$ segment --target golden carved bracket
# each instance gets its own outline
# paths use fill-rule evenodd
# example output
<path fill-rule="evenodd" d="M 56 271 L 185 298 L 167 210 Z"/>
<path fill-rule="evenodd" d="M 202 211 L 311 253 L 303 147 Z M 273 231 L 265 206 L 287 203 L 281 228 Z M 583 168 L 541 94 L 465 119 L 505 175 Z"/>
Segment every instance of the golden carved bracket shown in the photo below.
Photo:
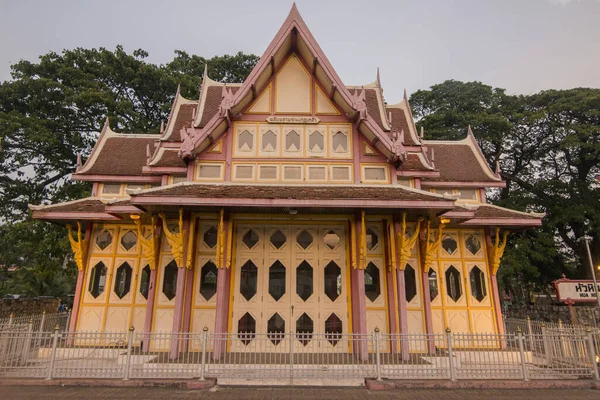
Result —
<path fill-rule="evenodd" d="M 440 245 L 442 240 L 443 234 L 443 230 L 446 224 L 445 220 L 440 221 L 436 238 L 432 242 L 430 239 L 431 229 L 430 225 L 432 220 L 428 220 L 424 239 L 420 241 L 421 251 L 422 267 L 422 271 L 425 272 L 429 271 Z"/>
<path fill-rule="evenodd" d="M 86 251 L 89 239 L 85 239 L 82 235 L 81 228 L 81 222 L 77 221 L 78 230 L 77 233 L 77 241 L 73 237 L 72 226 L 69 224 L 65 225 L 68 231 L 68 238 L 71 245 L 71 248 L 74 254 L 74 259 L 76 264 L 79 271 L 83 271 L 84 270 Z"/>
<path fill-rule="evenodd" d="M 396 244 L 394 238 L 394 224 L 392 220 L 387 220 L 387 241 L 388 245 L 386 251 L 387 251 L 388 271 L 393 271 L 396 267 Z"/>
<path fill-rule="evenodd" d="M 359 252 L 358 269 L 365 269 L 366 265 L 367 256 L 366 235 L 366 230 L 365 215 L 366 213 L 363 209 L 361 212 L 361 230 L 360 235 Z"/>
<path fill-rule="evenodd" d="M 491 268 L 492 275 L 496 275 L 500 265 L 501 259 L 503 255 L 507 242 L 507 237 L 510 231 L 504 231 L 502 241 L 500 244 L 500 228 L 496 228 L 496 237 L 492 242 L 489 251 L 489 261 Z"/>
<path fill-rule="evenodd" d="M 174 233 L 169 230 L 166 217 L 164 213 L 159 214 L 162 220 L 163 228 L 166 239 L 172 250 L 173 257 L 178 267 L 181 268 L 185 267 L 184 262 L 184 243 L 185 233 L 183 230 L 183 208 L 180 208 L 179 213 L 179 232 Z"/>
<path fill-rule="evenodd" d="M 196 230 L 196 225 L 197 217 L 192 216 L 190 221 L 188 241 L 187 243 L 186 266 L 187 269 L 193 269 L 194 261 L 193 263 L 193 258 L 194 250 L 193 252 L 194 241 L 194 237 Z"/>
<path fill-rule="evenodd" d="M 222 268 L 227 264 L 226 258 L 225 251 L 226 239 L 225 234 L 224 211 L 223 207 L 220 211 L 219 218 L 218 230 L 217 234 L 216 263 L 217 268 Z"/>
<path fill-rule="evenodd" d="M 157 261 L 157 251 L 158 247 L 157 245 L 158 239 L 156 236 L 156 216 L 151 216 L 150 234 L 148 238 L 144 234 L 143 224 L 141 223 L 141 219 L 134 219 L 134 222 L 137 227 L 138 237 L 141 247 L 141 253 L 142 257 L 148 260 L 148 264 L 151 270 L 156 269 Z"/>
<path fill-rule="evenodd" d="M 417 241 L 419 236 L 421 223 L 424 219 L 423 217 L 419 217 L 416 225 L 415 230 L 411 236 L 407 238 L 406 235 L 407 226 L 406 219 L 406 212 L 403 212 L 402 215 L 401 232 L 397 232 L 397 245 L 399 261 L 398 265 L 398 269 L 403 271 L 405 268 L 411 255 L 413 249 Z"/>

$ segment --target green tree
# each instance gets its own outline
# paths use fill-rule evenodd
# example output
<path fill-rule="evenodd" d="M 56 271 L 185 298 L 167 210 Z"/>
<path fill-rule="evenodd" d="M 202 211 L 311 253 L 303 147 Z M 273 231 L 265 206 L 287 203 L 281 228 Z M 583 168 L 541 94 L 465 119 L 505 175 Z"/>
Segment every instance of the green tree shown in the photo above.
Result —
<path fill-rule="evenodd" d="M 471 125 L 490 165 L 500 162 L 502 176 L 507 182 L 506 188 L 489 193 L 493 202 L 499 205 L 522 210 L 547 212 L 543 228 L 512 235 L 500 272 L 502 280 L 508 285 L 517 276 L 538 289 L 545 288 L 549 282 L 564 273 L 572 277 L 590 277 L 582 245 L 575 240 L 586 232 L 594 237 L 593 252 L 596 260 L 600 259 L 600 201 L 600 189 L 593 177 L 600 172 L 600 90 L 581 88 L 561 91 L 551 90 L 528 96 L 509 96 L 504 90 L 475 82 L 448 81 L 415 93 L 410 100 L 417 123 L 425 129 L 426 139 L 458 139 L 464 137 L 466 126 Z"/>
<path fill-rule="evenodd" d="M 117 131 L 140 133 L 158 133 L 161 122 L 167 119 L 179 83 L 183 94 L 191 98 L 197 98 L 205 64 L 208 63 L 211 79 L 240 83 L 250 72 L 258 58 L 241 52 L 235 55 L 217 56 L 207 59 L 176 50 L 174 60 L 165 65 L 155 65 L 147 61 L 148 53 L 140 49 L 127 54 L 120 45 L 113 52 L 104 48 L 65 50 L 61 53 L 51 52 L 40 57 L 38 62 L 21 61 L 11 66 L 13 79 L 0 83 L 0 224 L 0 239 L 6 243 L 18 240 L 19 246 L 8 245 L 0 247 L 0 268 L 18 265 L 20 271 L 17 275 L 24 282 L 29 279 L 28 287 L 38 294 L 47 293 L 45 286 L 54 286 L 47 280 L 62 276 L 59 269 L 65 256 L 70 253 L 64 229 L 34 222 L 29 219 L 27 205 L 63 201 L 90 195 L 90 184 L 70 181 L 68 177 L 75 170 L 79 154 L 85 159 L 90 152 L 106 117 L 110 118 L 111 128 Z M 52 236 L 55 248 L 50 242 L 45 249 L 48 253 L 58 252 L 57 259 L 51 262 L 22 256 L 28 245 L 40 244 L 40 231 Z"/>

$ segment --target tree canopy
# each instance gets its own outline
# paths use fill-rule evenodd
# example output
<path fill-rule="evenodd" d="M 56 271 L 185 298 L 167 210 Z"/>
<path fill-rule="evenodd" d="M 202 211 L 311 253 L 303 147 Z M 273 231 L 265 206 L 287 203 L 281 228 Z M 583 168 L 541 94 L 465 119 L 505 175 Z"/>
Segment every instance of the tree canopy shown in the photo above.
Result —
<path fill-rule="evenodd" d="M 578 88 L 567 90 L 549 90 L 531 95 L 508 95 L 504 89 L 496 88 L 477 82 L 448 81 L 414 93 L 410 100 L 417 124 L 424 127 L 426 138 L 433 139 L 462 138 L 470 124 L 490 165 L 499 162 L 502 176 L 507 182 L 506 188 L 489 194 L 493 203 L 512 208 L 529 211 L 546 212 L 542 229 L 531 229 L 513 236 L 501 267 L 506 283 L 518 276 L 530 284 L 544 287 L 563 273 L 570 277 L 591 277 L 583 245 L 576 240 L 586 234 L 593 237 L 592 248 L 593 258 L 600 261 L 600 186 L 595 178 L 600 172 L 600 89 Z"/>
<path fill-rule="evenodd" d="M 181 85 L 181 94 L 190 98 L 197 98 L 205 64 L 212 79 L 228 82 L 242 82 L 259 59 L 256 55 L 241 53 L 205 58 L 177 50 L 172 61 L 161 66 L 147 62 L 148 53 L 142 49 L 128 53 L 118 45 L 113 52 L 104 48 L 65 50 L 61 53 L 51 52 L 41 56 L 37 62 L 21 61 L 11 66 L 12 79 L 0 83 L 0 224 L 0 243 L 7 243 L 0 250 L 0 268 L 6 269 L 12 265 L 20 266 L 24 278 L 26 271 L 36 270 L 36 279 L 51 279 L 54 273 L 59 277 L 64 258 L 69 252 L 63 228 L 29 220 L 28 204 L 64 201 L 89 195 L 90 184 L 70 181 L 68 177 L 75 170 L 79 154 L 85 159 L 90 152 L 107 117 L 113 130 L 135 133 L 159 132 L 161 122 L 167 119 L 178 85 Z M 56 247 L 41 240 L 47 237 L 57 241 Z M 36 294 L 47 293 L 40 282 Z M 11 288 L 5 286 L 4 291 L 20 290 L 18 286 Z M 41 257 L 41 251 L 48 254 L 48 258 Z"/>

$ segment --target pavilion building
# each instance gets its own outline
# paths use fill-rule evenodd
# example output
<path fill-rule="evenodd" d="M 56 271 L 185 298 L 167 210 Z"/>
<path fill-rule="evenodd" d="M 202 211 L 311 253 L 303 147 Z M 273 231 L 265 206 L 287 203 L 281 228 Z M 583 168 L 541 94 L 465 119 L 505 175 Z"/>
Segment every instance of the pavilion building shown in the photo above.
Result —
<path fill-rule="evenodd" d="M 58 204 L 31 206 L 35 218 L 66 225 L 79 270 L 70 331 L 125 331 L 131 326 L 142 332 L 198 332 L 263 334 L 288 332 L 309 335 L 328 333 L 370 333 L 377 327 L 382 333 L 442 333 L 448 326 L 453 332 L 503 333 L 503 327 L 496 276 L 508 232 L 541 225 L 541 215 L 510 210 L 486 203 L 486 189 L 506 186 L 499 173 L 489 167 L 469 127 L 467 138 L 457 141 L 425 140 L 417 130 L 406 94 L 398 104 L 385 103 L 380 78 L 364 86 L 346 86 L 341 80 L 294 7 L 245 82 L 229 85 L 211 80 L 205 70 L 198 100 L 185 99 L 177 92 L 169 118 L 159 134 L 115 133 L 107 121 L 90 156 L 71 177 L 75 180 L 93 182 L 92 197 Z"/>

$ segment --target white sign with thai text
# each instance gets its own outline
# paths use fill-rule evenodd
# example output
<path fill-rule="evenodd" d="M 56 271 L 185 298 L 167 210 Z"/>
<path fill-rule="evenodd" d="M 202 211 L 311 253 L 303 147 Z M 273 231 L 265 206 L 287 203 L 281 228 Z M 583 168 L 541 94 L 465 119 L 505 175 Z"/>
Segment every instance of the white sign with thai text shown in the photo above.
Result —
<path fill-rule="evenodd" d="M 593 281 L 558 280 L 554 282 L 557 290 L 558 300 L 564 302 L 569 300 L 575 302 L 587 302 L 596 301 L 596 292 L 594 289 Z M 600 291 L 600 285 L 599 283 L 597 290 Z"/>

